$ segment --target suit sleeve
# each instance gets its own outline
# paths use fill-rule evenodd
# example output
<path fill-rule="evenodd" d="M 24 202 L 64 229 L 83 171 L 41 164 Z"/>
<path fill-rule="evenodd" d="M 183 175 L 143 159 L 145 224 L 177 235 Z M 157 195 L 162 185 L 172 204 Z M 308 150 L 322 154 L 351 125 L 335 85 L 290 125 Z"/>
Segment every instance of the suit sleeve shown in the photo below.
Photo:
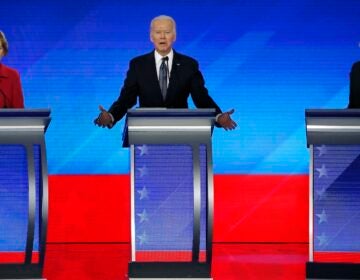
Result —
<path fill-rule="evenodd" d="M 216 114 L 218 114 L 222 113 L 221 109 L 220 108 L 211 97 L 208 92 L 207 88 L 205 86 L 205 82 L 202 73 L 200 72 L 198 63 L 195 61 L 193 64 L 193 74 L 191 80 L 191 86 L 190 90 L 192 98 L 194 103 L 197 108 L 213 108 L 216 110 Z"/>
<path fill-rule="evenodd" d="M 350 91 L 348 108 L 360 108 L 360 61 L 353 64 L 350 74 Z"/>
<path fill-rule="evenodd" d="M 119 98 L 110 106 L 109 112 L 113 115 L 115 124 L 118 121 L 123 118 L 123 117 L 127 112 L 127 110 L 131 108 L 135 105 L 137 101 L 138 91 L 138 87 L 136 71 L 136 66 L 133 60 L 130 63 L 128 72 L 124 81 L 124 84 L 120 92 Z"/>

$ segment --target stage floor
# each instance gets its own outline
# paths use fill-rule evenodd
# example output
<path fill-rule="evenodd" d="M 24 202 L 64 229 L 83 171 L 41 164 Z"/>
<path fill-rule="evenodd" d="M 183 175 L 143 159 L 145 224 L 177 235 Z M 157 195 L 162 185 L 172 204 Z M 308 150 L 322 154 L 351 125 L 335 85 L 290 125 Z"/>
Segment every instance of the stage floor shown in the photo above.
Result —
<path fill-rule="evenodd" d="M 213 255 L 212 276 L 214 280 L 290 280 L 301 280 L 305 279 L 305 264 L 308 259 L 308 244 L 291 244 L 287 243 L 271 244 L 267 243 L 261 244 L 219 243 L 215 243 L 213 247 Z M 44 277 L 50 280 L 117 280 L 127 279 L 127 268 L 130 257 L 130 245 L 127 243 L 120 244 L 102 243 L 69 243 L 65 244 L 57 243 L 51 243 L 47 245 L 47 251 L 45 260 Z"/>

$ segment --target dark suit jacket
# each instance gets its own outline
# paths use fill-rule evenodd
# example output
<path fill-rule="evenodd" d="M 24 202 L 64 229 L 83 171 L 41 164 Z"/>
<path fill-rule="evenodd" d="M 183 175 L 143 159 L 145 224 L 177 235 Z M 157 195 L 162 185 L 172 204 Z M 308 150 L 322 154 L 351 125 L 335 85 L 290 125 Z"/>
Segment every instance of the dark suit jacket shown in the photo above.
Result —
<path fill-rule="evenodd" d="M 360 61 L 354 63 L 351 70 L 350 75 L 350 91 L 348 108 L 360 108 Z"/>
<path fill-rule="evenodd" d="M 22 90 L 19 73 L 15 70 L 0 63 L 0 108 L 24 108 L 24 103 Z"/>
<path fill-rule="evenodd" d="M 167 93 L 165 102 L 163 99 L 157 75 L 154 53 L 153 52 L 137 57 L 131 60 L 128 72 L 118 99 L 110 107 L 109 112 L 113 115 L 115 122 L 119 121 L 126 113 L 128 109 L 134 106 L 139 98 L 140 107 L 155 107 L 178 108 L 188 108 L 188 104 L 187 100 L 190 94 L 197 108 L 214 108 L 217 114 L 222 113 L 219 107 L 209 95 L 208 91 L 205 87 L 203 77 L 199 69 L 197 61 L 187 56 L 178 53 L 174 51 L 173 61 Z"/>

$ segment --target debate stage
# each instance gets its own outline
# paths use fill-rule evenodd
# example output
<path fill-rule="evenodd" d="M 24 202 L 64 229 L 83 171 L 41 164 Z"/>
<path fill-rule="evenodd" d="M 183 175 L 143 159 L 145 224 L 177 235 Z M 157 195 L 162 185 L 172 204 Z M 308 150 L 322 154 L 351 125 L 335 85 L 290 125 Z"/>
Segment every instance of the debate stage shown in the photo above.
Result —
<path fill-rule="evenodd" d="M 251 279 L 305 279 L 305 264 L 308 259 L 308 175 L 284 176 L 214 175 L 215 198 L 214 203 L 214 235 L 212 269 L 212 276 L 214 280 Z M 83 175 L 49 175 L 49 214 L 48 235 L 43 277 L 49 280 L 58 280 L 127 279 L 128 263 L 131 259 L 130 234 L 130 177 L 126 175 L 99 175 L 95 176 Z"/>
<path fill-rule="evenodd" d="M 308 254 L 308 244 L 252 244 L 230 243 L 215 243 L 213 247 L 213 257 L 212 276 L 214 280 L 261 280 L 267 279 L 272 280 L 301 280 L 305 279 L 305 264 Z M 116 280 L 114 279 L 123 280 L 128 279 L 126 275 L 130 256 L 130 244 L 126 243 L 122 244 L 61 244 L 49 243 L 47 249 L 47 254 L 44 275 L 48 280 Z"/>
<path fill-rule="evenodd" d="M 279 175 L 252 176 L 248 175 L 214 175 L 215 195 L 214 208 L 214 236 L 211 278 L 216 280 L 267 279 L 271 280 L 306 279 L 305 265 L 309 258 L 308 247 L 308 175 L 285 176 Z M 126 175 L 106 175 L 102 176 L 76 175 L 49 175 L 49 215 L 48 236 L 43 277 L 49 280 L 98 280 L 127 279 L 128 265 L 131 258 L 130 233 L 130 178 Z"/>

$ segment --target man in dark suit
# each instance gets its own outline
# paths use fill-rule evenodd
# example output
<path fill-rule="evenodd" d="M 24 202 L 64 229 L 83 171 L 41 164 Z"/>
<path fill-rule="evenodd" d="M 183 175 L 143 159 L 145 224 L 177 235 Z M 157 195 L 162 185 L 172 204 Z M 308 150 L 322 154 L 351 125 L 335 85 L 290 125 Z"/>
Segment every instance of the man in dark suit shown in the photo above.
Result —
<path fill-rule="evenodd" d="M 188 108 L 187 100 L 190 94 L 197 108 L 214 108 L 217 114 L 216 119 L 217 125 L 222 127 L 227 130 L 236 128 L 236 124 L 230 117 L 234 110 L 223 113 L 219 107 L 209 95 L 202 75 L 199 69 L 197 61 L 190 57 L 180 54 L 173 50 L 172 46 L 176 39 L 176 23 L 170 16 L 158 16 L 153 19 L 150 26 L 150 38 L 154 46 L 155 50 L 150 53 L 137 57 L 131 60 L 128 72 L 118 99 L 112 105 L 108 111 L 100 105 L 100 114 L 94 123 L 102 127 L 111 127 L 125 115 L 128 109 L 134 106 L 139 98 L 140 107 Z"/>
<path fill-rule="evenodd" d="M 350 91 L 348 108 L 360 108 L 360 61 L 353 63 L 352 68 L 350 74 Z"/>

